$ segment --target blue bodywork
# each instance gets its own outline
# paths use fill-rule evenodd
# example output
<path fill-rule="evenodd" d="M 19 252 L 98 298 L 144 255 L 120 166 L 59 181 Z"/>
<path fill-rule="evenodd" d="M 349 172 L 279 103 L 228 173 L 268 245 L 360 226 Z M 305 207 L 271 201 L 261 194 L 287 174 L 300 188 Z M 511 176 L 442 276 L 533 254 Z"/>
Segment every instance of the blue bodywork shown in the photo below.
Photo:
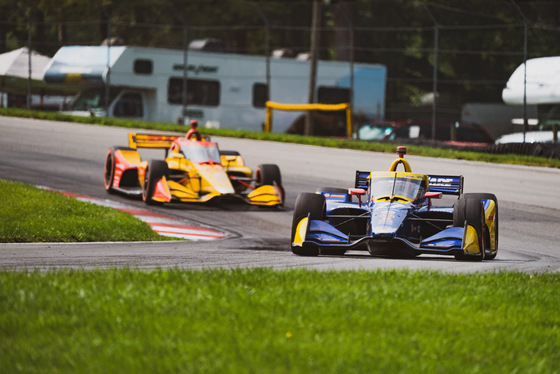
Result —
<path fill-rule="evenodd" d="M 302 246 L 317 246 L 320 253 L 330 253 L 329 250 L 336 249 L 343 252 L 347 249 L 368 250 L 372 255 L 415 256 L 423 253 L 446 254 L 453 255 L 463 253 L 464 227 L 453 227 L 453 206 L 432 206 L 431 198 L 437 195 L 424 194 L 428 192 L 461 195 L 463 180 L 462 176 L 426 176 L 409 173 L 385 172 L 378 180 L 385 178 L 389 183 L 394 174 L 395 181 L 389 194 L 378 196 L 371 190 L 380 188 L 371 186 L 375 178 L 374 173 L 357 171 L 356 176 L 355 188 L 361 189 L 362 196 L 354 196 L 340 192 L 317 192 L 324 196 L 326 202 L 325 219 L 310 219 L 307 225 Z M 405 183 L 407 178 L 414 178 L 418 191 L 414 190 L 412 195 L 396 194 L 397 176 Z"/>

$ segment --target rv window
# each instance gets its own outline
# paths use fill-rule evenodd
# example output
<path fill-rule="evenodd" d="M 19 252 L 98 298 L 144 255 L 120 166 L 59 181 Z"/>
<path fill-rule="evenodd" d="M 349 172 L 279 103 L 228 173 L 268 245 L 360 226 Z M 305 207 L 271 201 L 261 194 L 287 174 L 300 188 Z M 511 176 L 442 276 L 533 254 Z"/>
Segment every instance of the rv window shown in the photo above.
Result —
<path fill-rule="evenodd" d="M 135 118 L 139 118 L 143 117 L 143 113 L 142 98 L 139 93 L 126 93 L 121 97 L 115 105 L 113 112 L 115 117 Z"/>
<path fill-rule="evenodd" d="M 318 103 L 329 104 L 349 103 L 350 97 L 350 90 L 346 88 L 335 87 L 319 86 L 318 89 Z"/>
<path fill-rule="evenodd" d="M 70 105 L 70 109 L 74 111 L 84 111 L 93 109 L 104 108 L 105 104 L 105 88 L 94 88 L 92 89 L 87 89 L 81 92 L 74 100 Z M 109 103 L 116 97 L 119 91 L 115 89 L 111 89 L 109 97 Z"/>
<path fill-rule="evenodd" d="M 256 83 L 254 84 L 253 85 L 253 94 L 252 98 L 253 106 L 257 108 L 264 108 L 266 103 L 267 100 L 268 102 L 267 86 L 266 84 L 260 83 Z"/>
<path fill-rule="evenodd" d="M 147 75 L 152 74 L 153 70 L 153 63 L 151 60 L 143 59 L 138 59 L 134 61 L 134 71 L 136 74 L 140 74 Z"/>
<path fill-rule="evenodd" d="M 220 82 L 213 80 L 187 79 L 187 104 L 191 105 L 212 106 L 218 106 L 220 103 Z M 171 104 L 183 104 L 183 78 L 170 78 L 168 84 L 168 102 Z"/>

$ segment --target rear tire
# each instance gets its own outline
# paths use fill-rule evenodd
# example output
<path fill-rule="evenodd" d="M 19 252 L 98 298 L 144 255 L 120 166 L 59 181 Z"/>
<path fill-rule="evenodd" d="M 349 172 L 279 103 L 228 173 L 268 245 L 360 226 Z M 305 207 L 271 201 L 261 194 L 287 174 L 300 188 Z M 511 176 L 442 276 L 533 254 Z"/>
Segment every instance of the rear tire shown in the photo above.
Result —
<path fill-rule="evenodd" d="M 113 147 L 107 152 L 104 168 L 104 186 L 107 192 L 112 194 L 116 192 L 113 186 L 115 174 L 116 161 L 115 160 L 115 152 L 119 150 L 133 150 L 132 148 L 126 147 Z"/>
<path fill-rule="evenodd" d="M 468 199 L 460 198 L 454 205 L 453 227 L 465 227 L 465 222 L 474 228 L 477 234 L 480 251 L 480 256 L 475 256 L 463 254 L 459 254 L 455 255 L 455 259 L 460 260 L 482 261 L 485 257 L 485 252 L 484 245 L 485 241 L 484 228 L 484 210 L 481 200 L 473 198 L 466 198 Z"/>
<path fill-rule="evenodd" d="M 346 194 L 348 193 L 348 189 L 343 188 L 331 187 L 321 187 L 316 189 L 316 193 L 341 193 Z"/>
<path fill-rule="evenodd" d="M 167 177 L 169 173 L 168 165 L 165 161 L 157 160 L 151 160 L 148 164 L 146 171 L 144 184 L 142 190 L 142 197 L 145 203 L 149 205 L 162 205 L 163 203 L 153 200 L 153 196 L 157 182 L 163 177 L 166 176 Z"/>
<path fill-rule="evenodd" d="M 115 157 L 114 153 L 116 148 L 112 148 L 107 152 L 104 168 L 104 186 L 107 192 L 112 194 L 116 192 L 113 187 L 115 171 Z"/>
<path fill-rule="evenodd" d="M 112 194 L 116 192 L 113 186 L 115 174 L 116 160 L 115 153 L 120 150 L 131 151 L 136 151 L 132 148 L 128 147 L 113 147 L 108 151 L 105 162 L 104 169 L 104 186 L 107 192 Z"/>
<path fill-rule="evenodd" d="M 312 193 L 300 193 L 297 197 L 295 202 L 292 223 L 291 242 L 293 243 L 298 222 L 304 217 L 309 216 L 309 220 L 323 220 L 326 215 L 326 201 L 324 196 Z M 306 245 L 302 247 L 296 246 L 291 246 L 292 252 L 295 254 L 303 256 L 319 256 L 319 247 L 316 245 Z"/>
<path fill-rule="evenodd" d="M 238 151 L 224 150 L 220 150 L 220 156 L 240 156 L 240 153 Z"/>

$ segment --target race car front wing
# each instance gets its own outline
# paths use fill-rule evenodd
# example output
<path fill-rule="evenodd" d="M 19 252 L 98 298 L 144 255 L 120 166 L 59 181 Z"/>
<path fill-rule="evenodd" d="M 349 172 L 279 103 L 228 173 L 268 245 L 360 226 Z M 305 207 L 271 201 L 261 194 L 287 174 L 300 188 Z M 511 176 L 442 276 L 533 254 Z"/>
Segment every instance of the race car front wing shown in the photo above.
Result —
<path fill-rule="evenodd" d="M 368 235 L 355 239 L 335 228 L 327 222 L 320 220 L 310 220 L 309 216 L 303 218 L 297 223 L 292 244 L 293 247 L 316 246 L 320 248 L 359 249 L 365 244 L 370 252 L 376 252 L 377 247 L 385 252 L 392 247 L 396 250 L 405 248 L 414 253 L 419 254 L 423 253 L 430 254 L 452 254 L 480 255 L 480 250 L 476 230 L 468 224 L 463 227 L 452 227 L 444 229 L 436 234 L 421 240 L 418 244 L 405 238 L 385 233 Z"/>

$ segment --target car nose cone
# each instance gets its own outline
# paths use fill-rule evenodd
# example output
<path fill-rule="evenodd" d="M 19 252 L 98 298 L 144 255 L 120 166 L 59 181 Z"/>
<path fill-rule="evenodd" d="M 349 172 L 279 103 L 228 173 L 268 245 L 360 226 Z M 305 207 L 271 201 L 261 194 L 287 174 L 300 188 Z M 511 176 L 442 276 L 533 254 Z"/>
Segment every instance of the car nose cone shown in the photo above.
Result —
<path fill-rule="evenodd" d="M 401 203 L 376 203 L 372 212 L 371 220 L 372 234 L 376 237 L 393 237 L 407 215 L 407 208 Z"/>

